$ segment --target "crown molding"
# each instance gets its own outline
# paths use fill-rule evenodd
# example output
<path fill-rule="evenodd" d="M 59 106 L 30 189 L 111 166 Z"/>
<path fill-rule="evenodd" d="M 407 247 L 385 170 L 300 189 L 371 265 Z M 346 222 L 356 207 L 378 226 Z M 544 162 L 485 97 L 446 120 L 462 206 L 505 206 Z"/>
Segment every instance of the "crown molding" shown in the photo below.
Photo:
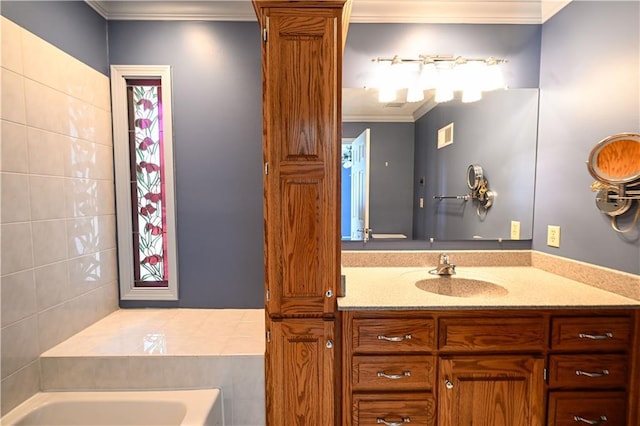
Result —
<path fill-rule="evenodd" d="M 350 19 L 350 23 L 450 23 L 473 24 L 542 24 L 572 0 L 504 0 L 482 1 L 473 0 L 457 1 L 436 0 L 432 1 L 418 0 L 354 0 Z M 107 20 L 195 20 L 218 21 L 256 21 L 256 17 L 250 0 L 169 1 L 131 1 L 85 0 L 86 3 Z"/>

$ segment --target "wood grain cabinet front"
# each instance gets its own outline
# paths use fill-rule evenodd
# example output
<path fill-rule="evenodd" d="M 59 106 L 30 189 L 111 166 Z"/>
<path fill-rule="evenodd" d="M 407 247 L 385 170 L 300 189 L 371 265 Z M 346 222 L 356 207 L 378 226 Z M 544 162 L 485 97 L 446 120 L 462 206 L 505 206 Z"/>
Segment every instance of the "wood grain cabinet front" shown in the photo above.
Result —
<path fill-rule="evenodd" d="M 640 399 L 640 367 L 638 363 L 640 320 L 637 310 L 527 310 L 409 311 L 345 311 L 342 317 L 342 334 L 344 343 L 342 385 L 344 426 L 401 425 L 476 426 L 578 426 L 583 425 L 640 426 L 637 404 Z"/>
<path fill-rule="evenodd" d="M 608 317 L 552 317 L 552 328 L 551 349 L 557 351 L 578 351 L 585 352 L 600 351 L 623 351 L 628 349 L 632 341 L 631 337 L 632 323 L 631 317 L 627 316 Z"/>
<path fill-rule="evenodd" d="M 435 377 L 435 358 L 431 356 L 420 356 L 410 355 L 408 356 L 354 356 L 352 364 L 352 385 L 354 391 L 364 391 L 368 390 L 375 391 L 402 390 L 432 390 Z"/>
<path fill-rule="evenodd" d="M 551 335 L 548 384 L 550 390 L 548 400 L 548 426 L 580 425 L 599 425 L 626 426 L 628 421 L 633 424 L 627 413 L 627 399 L 631 391 L 630 380 L 632 365 L 630 358 L 633 341 L 633 316 L 555 316 L 551 318 Z"/>
<path fill-rule="evenodd" d="M 400 353 L 429 351 L 435 349 L 435 323 L 432 319 L 420 318 L 407 318 L 403 319 L 389 318 L 382 320 L 381 319 L 353 319 L 351 331 L 353 350 L 357 353 Z"/>
<path fill-rule="evenodd" d="M 556 389 L 591 389 L 614 388 L 624 388 L 627 384 L 629 371 L 627 355 L 621 354 L 555 354 L 550 356 L 549 369 L 549 387 Z"/>
<path fill-rule="evenodd" d="M 379 393 L 377 394 L 356 394 L 353 399 L 352 422 L 353 426 L 421 426 L 435 426 L 436 418 L 435 400 L 432 394 L 391 394 Z"/>
<path fill-rule="evenodd" d="M 622 392 L 550 392 L 548 406 L 548 426 L 577 426 L 581 425 L 626 426 L 626 395 Z"/>

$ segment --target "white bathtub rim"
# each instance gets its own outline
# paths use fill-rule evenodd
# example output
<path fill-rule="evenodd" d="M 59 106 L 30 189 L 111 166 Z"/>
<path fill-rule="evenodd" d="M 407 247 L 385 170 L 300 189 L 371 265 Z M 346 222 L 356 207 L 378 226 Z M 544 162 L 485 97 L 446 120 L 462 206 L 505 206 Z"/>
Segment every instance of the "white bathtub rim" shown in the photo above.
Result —
<path fill-rule="evenodd" d="M 181 402 L 187 404 L 187 412 L 180 426 L 202 426 L 209 413 L 215 409 L 215 405 L 219 403 L 222 425 L 226 424 L 224 417 L 224 403 L 223 392 L 221 388 L 189 388 L 191 389 L 137 390 L 128 389 L 124 390 L 101 390 L 45 391 L 37 393 L 10 411 L 0 419 L 0 426 L 12 426 L 21 420 L 31 412 L 41 407 L 62 401 L 95 401 L 102 400 L 119 401 L 124 397 L 128 397 L 127 401 L 156 401 Z M 194 398 L 198 399 L 194 403 Z"/>

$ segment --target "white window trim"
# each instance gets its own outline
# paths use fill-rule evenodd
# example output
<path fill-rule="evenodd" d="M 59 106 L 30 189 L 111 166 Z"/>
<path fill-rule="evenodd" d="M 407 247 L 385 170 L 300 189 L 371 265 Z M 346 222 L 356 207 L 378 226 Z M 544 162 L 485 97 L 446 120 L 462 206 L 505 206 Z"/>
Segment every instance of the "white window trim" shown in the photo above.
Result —
<path fill-rule="evenodd" d="M 120 300 L 178 300 L 178 280 L 174 175 L 173 136 L 172 125 L 171 66 L 147 66 L 111 65 L 111 82 L 114 150 L 114 165 L 116 192 L 116 208 L 120 295 Z M 162 88 L 164 161 L 166 232 L 168 255 L 164 260 L 168 262 L 169 278 L 167 288 L 134 288 L 134 279 L 132 229 L 130 170 L 128 123 L 128 113 L 126 83 L 127 78 L 160 78 Z"/>

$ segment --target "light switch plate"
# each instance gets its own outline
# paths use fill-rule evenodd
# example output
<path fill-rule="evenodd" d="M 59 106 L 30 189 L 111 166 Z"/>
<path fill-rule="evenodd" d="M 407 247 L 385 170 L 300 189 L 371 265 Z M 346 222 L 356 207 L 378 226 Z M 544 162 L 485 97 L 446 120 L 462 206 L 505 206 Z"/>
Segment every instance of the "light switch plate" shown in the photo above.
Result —
<path fill-rule="evenodd" d="M 513 240 L 519 240 L 520 238 L 520 222 L 518 221 L 511 221 L 511 225 L 510 238 Z"/>
<path fill-rule="evenodd" d="M 547 245 L 553 247 L 559 248 L 560 246 L 560 226 L 548 225 L 547 241 Z"/>

